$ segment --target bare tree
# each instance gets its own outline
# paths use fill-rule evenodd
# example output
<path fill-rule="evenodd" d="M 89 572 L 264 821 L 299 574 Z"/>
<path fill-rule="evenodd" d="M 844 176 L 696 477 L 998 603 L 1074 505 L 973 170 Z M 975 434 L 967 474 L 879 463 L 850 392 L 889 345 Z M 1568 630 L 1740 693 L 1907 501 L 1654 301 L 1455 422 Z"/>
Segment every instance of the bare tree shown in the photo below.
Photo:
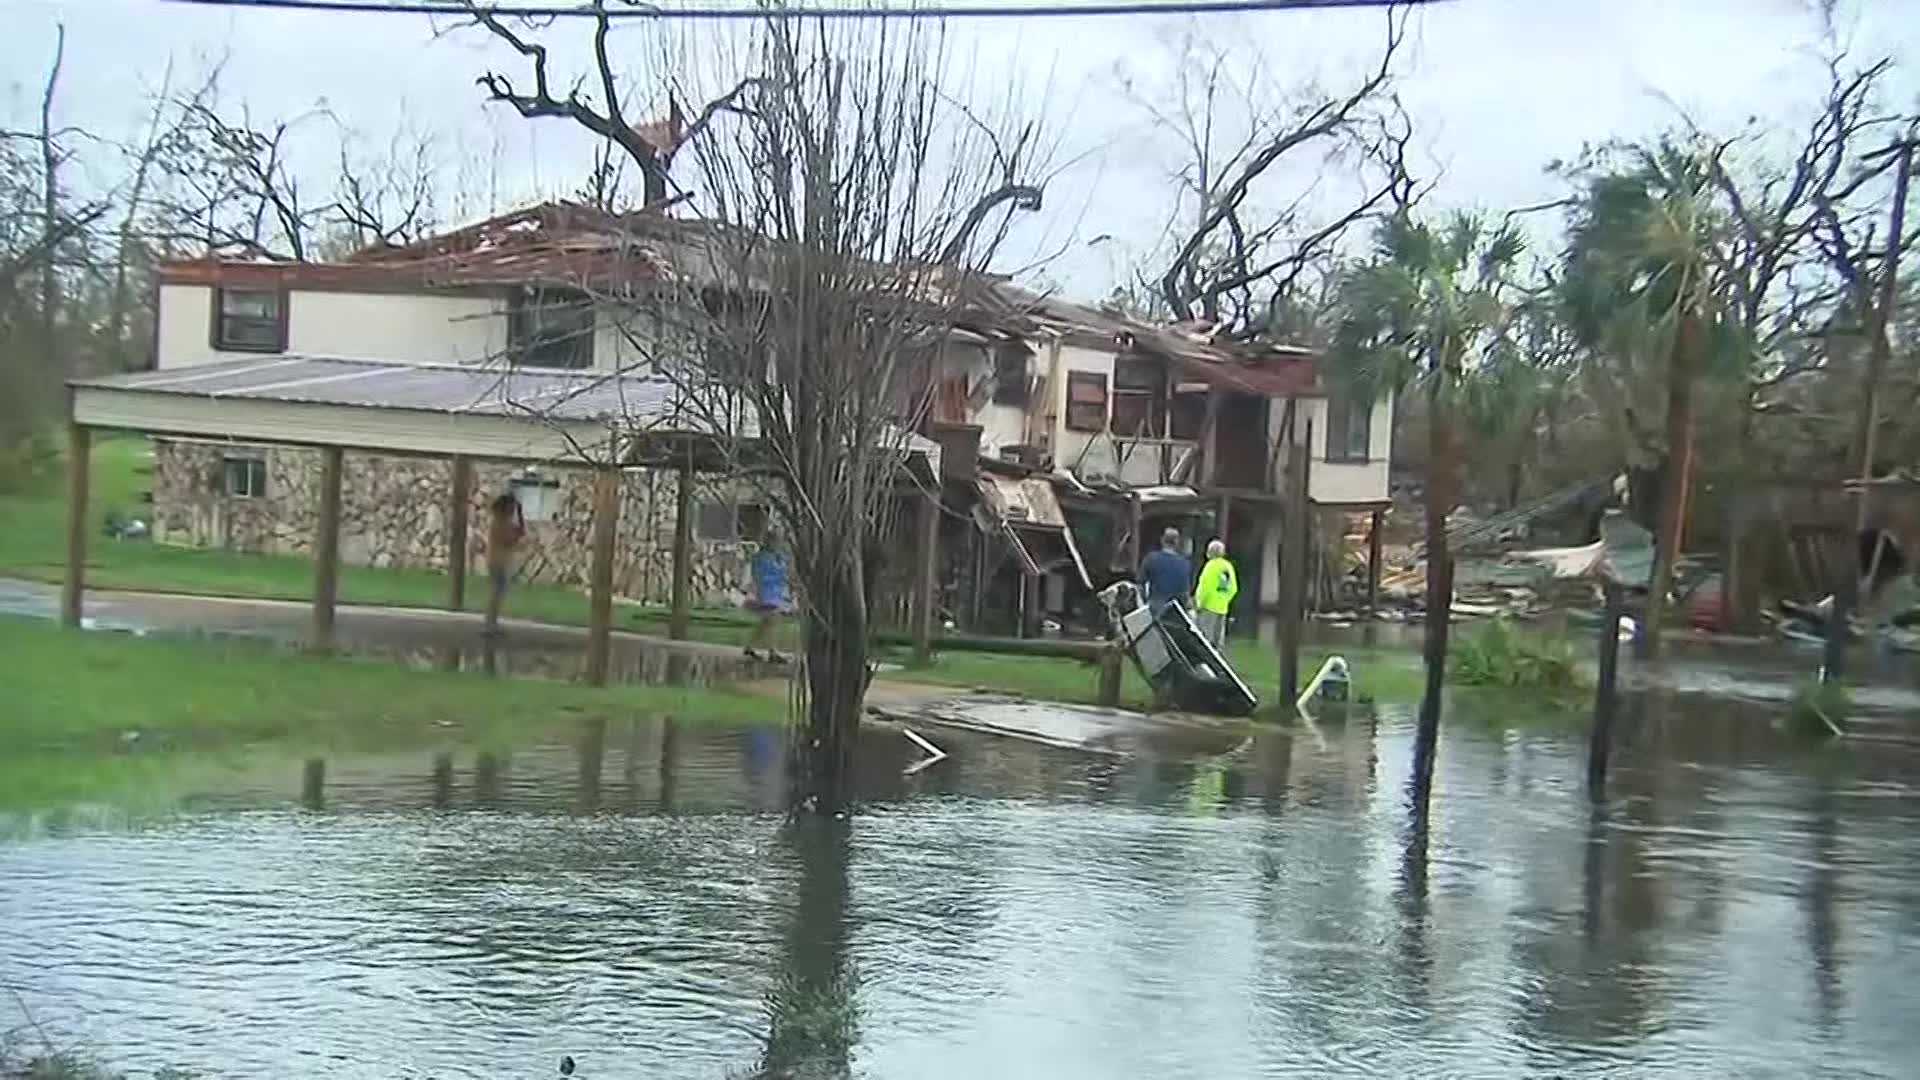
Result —
<path fill-rule="evenodd" d="M 550 82 L 548 48 L 527 36 L 542 23 L 532 19 L 507 20 L 488 11 L 478 0 L 467 0 L 473 12 L 473 23 L 483 27 L 530 62 L 531 89 L 499 72 L 484 73 L 478 81 L 491 101 L 506 104 L 525 118 L 565 118 L 619 147 L 641 169 L 644 205 L 655 206 L 672 196 L 671 172 L 677 152 L 700 135 L 719 115 L 733 110 L 755 79 L 745 76 L 727 90 L 711 98 L 690 117 L 684 113 L 679 95 L 668 93 L 664 119 L 635 121 L 627 115 L 631 103 L 621 90 L 607 44 L 611 28 L 605 0 L 591 0 L 595 19 L 593 51 L 600 98 L 585 88 L 585 80 L 576 81 L 563 96 L 556 96 Z"/>
<path fill-rule="evenodd" d="M 40 346 L 43 356 L 51 356 L 55 349 L 56 329 L 60 305 L 60 273 L 57 256 L 59 243 L 51 239 L 58 234 L 62 222 L 60 172 L 67 156 L 54 129 L 52 119 L 59 78 L 64 58 L 65 28 L 62 24 L 56 27 L 56 44 L 41 98 L 39 138 L 42 162 L 42 208 L 43 236 L 49 238 L 41 265 L 40 305 L 39 314 L 41 327 Z"/>
<path fill-rule="evenodd" d="M 405 125 L 394 133 L 382 154 L 358 153 L 354 132 L 341 131 L 334 204 L 322 217 L 331 218 L 340 231 L 335 240 L 352 250 L 372 246 L 404 246 L 426 236 L 440 226 L 440 162 L 433 136 Z"/>
<path fill-rule="evenodd" d="M 237 250 L 254 256 L 297 261 L 308 260 L 315 227 L 335 208 L 325 200 L 308 201 L 302 179 L 290 160 L 297 131 L 322 114 L 315 110 L 284 120 L 257 122 L 245 103 L 230 112 L 221 102 L 217 82 L 175 99 L 179 117 L 157 160 L 164 173 L 163 193 L 154 200 L 162 237 L 211 250 Z"/>
<path fill-rule="evenodd" d="M 1181 164 L 1175 175 L 1181 195 L 1168 226 L 1171 246 L 1151 285 L 1171 317 L 1223 323 L 1238 336 L 1256 335 L 1303 278 L 1328 269 L 1328 259 L 1349 229 L 1370 216 L 1413 201 L 1416 190 L 1407 170 L 1411 124 L 1393 92 L 1393 64 L 1406 36 L 1408 12 L 1398 9 L 1387 12 L 1385 42 L 1377 61 L 1353 87 L 1332 93 L 1313 85 L 1275 91 L 1263 56 L 1192 36 L 1185 37 L 1175 58 L 1175 80 L 1170 87 L 1146 87 L 1124 79 L 1125 90 L 1158 126 L 1180 142 Z M 1358 188 L 1334 210 L 1325 210 L 1320 175 L 1328 171 L 1352 179 Z"/>
<path fill-rule="evenodd" d="M 946 60 L 940 27 L 916 22 L 803 22 L 770 18 L 739 37 L 713 35 L 680 76 L 689 92 L 713 72 L 753 71 L 733 84 L 727 120 L 686 146 L 698 219 L 669 219 L 655 212 L 626 216 L 630 257 L 667 263 L 642 305 L 627 287 L 596 290 L 601 304 L 633 313 L 622 322 L 632 370 L 644 369 L 672 383 L 679 409 L 671 427 L 706 432 L 705 453 L 720 453 L 725 471 L 763 484 L 791 547 L 805 642 L 799 693 L 806 724 L 798 793 L 807 806 L 830 807 L 841 803 L 868 679 L 870 596 L 881 530 L 899 496 L 937 478 L 907 470 L 911 433 L 925 411 L 930 373 L 951 325 L 987 281 L 980 274 L 1003 231 L 1001 217 L 1040 196 L 1020 181 L 1033 129 L 1021 123 L 988 124 L 943 89 Z"/>

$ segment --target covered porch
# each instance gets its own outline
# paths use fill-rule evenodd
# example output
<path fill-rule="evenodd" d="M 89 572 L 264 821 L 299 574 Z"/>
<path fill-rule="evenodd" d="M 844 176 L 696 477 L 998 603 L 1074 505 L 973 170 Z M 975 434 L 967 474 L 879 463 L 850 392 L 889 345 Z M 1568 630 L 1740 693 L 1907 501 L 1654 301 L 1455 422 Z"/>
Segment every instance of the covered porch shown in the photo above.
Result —
<path fill-rule="evenodd" d="M 685 414 L 672 381 L 649 375 L 411 364 L 308 356 L 277 355 L 71 382 L 69 386 L 69 477 L 66 567 L 61 606 L 63 623 L 78 627 L 85 609 L 90 452 L 96 430 L 117 430 L 207 443 L 300 448 L 317 453 L 320 466 L 310 519 L 313 580 L 307 641 L 315 649 L 333 649 L 342 541 L 342 491 L 347 451 L 444 464 L 446 611 L 465 611 L 475 465 L 550 466 L 591 473 L 591 496 L 589 517 L 586 585 L 590 603 L 583 678 L 597 686 L 607 682 L 623 474 L 647 469 L 673 476 L 669 640 L 688 641 L 692 634 L 695 477 L 737 475 L 759 450 L 752 433 L 720 436 Z M 924 655 L 931 646 L 931 576 L 923 575 L 911 624 L 916 650 Z M 937 471 L 937 447 L 918 438 L 906 444 L 908 458 L 930 458 L 921 471 Z M 927 502 L 928 486 L 904 486 Z M 930 527 L 936 514 L 915 515 Z"/>

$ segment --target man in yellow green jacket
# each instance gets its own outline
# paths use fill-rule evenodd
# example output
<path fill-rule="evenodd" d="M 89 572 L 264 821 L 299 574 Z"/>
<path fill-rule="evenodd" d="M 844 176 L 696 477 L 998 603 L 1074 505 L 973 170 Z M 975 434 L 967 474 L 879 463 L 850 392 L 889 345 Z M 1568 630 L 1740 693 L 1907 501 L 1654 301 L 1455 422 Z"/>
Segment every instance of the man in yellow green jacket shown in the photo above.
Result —
<path fill-rule="evenodd" d="M 1207 560 L 1200 572 L 1194 598 L 1197 625 L 1205 637 L 1217 648 L 1224 648 L 1229 609 L 1238 590 L 1236 569 L 1227 557 L 1225 544 L 1217 539 L 1210 542 L 1207 548 Z"/>

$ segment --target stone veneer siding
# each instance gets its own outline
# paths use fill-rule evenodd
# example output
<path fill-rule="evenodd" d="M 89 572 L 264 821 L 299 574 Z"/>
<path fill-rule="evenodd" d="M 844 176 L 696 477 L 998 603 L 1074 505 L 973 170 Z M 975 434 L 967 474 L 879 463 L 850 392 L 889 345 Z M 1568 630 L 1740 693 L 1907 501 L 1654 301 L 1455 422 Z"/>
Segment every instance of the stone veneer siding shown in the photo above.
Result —
<path fill-rule="evenodd" d="M 157 542 L 251 552 L 310 555 L 317 521 L 320 451 L 305 448 L 235 446 L 186 440 L 154 439 L 153 533 Z M 453 469 L 449 460 L 348 452 L 344 456 L 340 550 L 343 563 L 446 571 L 446 499 Z M 632 600 L 662 604 L 670 602 L 676 478 L 666 470 L 630 470 L 623 472 L 614 572 L 614 592 Z M 552 520 L 530 523 L 519 557 L 516 580 L 587 588 L 589 578 L 592 477 L 587 468 L 541 467 L 542 475 L 559 483 Z M 695 604 L 734 604 L 745 585 L 747 552 L 739 541 L 701 539 L 697 530 L 692 548 Z M 468 566 L 483 570 L 488 504 L 522 467 L 476 460 L 470 506 Z M 255 498 L 227 495 L 224 489 L 224 459 L 235 452 L 265 457 L 266 493 Z M 735 487 L 725 480 L 700 484 L 695 502 L 732 499 Z M 469 595 L 470 606 L 482 603 L 482 597 Z"/>

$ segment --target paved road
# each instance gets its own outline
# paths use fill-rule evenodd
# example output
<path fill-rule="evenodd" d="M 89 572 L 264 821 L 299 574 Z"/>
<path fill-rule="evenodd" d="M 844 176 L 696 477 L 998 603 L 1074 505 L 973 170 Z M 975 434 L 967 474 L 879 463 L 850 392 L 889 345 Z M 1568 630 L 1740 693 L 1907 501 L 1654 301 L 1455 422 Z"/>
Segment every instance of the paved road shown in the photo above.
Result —
<path fill-rule="evenodd" d="M 96 630 L 257 638 L 297 646 L 310 640 L 310 608 L 305 602 L 112 591 L 88 591 L 84 626 Z M 343 652 L 391 659 L 414 666 L 454 670 L 483 668 L 486 661 L 480 614 L 340 604 L 336 611 L 335 643 Z M 735 646 L 676 641 L 617 630 L 612 636 L 610 678 L 620 682 L 657 683 L 668 680 L 707 684 L 774 674 L 784 670 L 748 661 Z M 495 650 L 496 669 L 501 674 L 570 679 L 579 677 L 584 667 L 587 634 L 585 629 L 503 618 L 504 637 Z M 59 611 L 59 587 L 0 577 L 0 613 L 53 619 Z"/>

